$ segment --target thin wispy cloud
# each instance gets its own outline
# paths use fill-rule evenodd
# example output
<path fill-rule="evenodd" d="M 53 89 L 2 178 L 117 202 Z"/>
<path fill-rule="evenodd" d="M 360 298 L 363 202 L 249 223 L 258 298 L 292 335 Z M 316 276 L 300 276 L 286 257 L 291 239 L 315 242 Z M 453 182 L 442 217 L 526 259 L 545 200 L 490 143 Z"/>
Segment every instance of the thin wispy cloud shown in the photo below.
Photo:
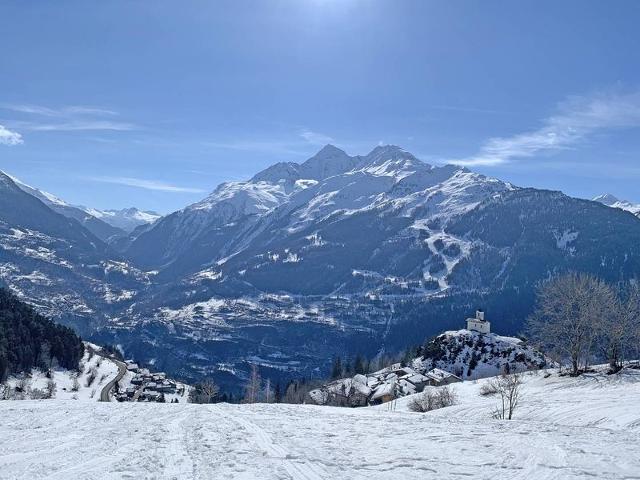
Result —
<path fill-rule="evenodd" d="M 308 129 L 303 129 L 299 132 L 299 136 L 312 145 L 323 146 L 331 143 L 335 143 L 335 140 L 331 137 L 327 135 L 317 132 L 312 131 Z"/>
<path fill-rule="evenodd" d="M 77 120 L 77 121 L 54 123 L 31 123 L 27 122 L 22 124 L 24 129 L 35 131 L 119 131 L 128 131 L 135 130 L 136 126 L 132 124 L 124 122 L 115 122 L 104 120 Z"/>
<path fill-rule="evenodd" d="M 105 176 L 93 176 L 86 179 L 96 182 L 120 185 L 143 189 L 147 190 L 158 191 L 173 193 L 204 193 L 205 190 L 197 188 L 179 186 L 156 180 L 143 179 L 131 177 Z"/>
<path fill-rule="evenodd" d="M 498 137 L 489 139 L 475 156 L 462 159 L 449 160 L 450 163 L 468 166 L 481 165 L 490 166 L 503 164 L 517 159 L 533 157 L 542 154 L 547 154 L 573 148 L 593 134 L 603 130 L 634 128 L 640 127 L 640 91 L 629 93 L 600 93 L 589 96 L 574 96 L 559 104 L 556 114 L 545 119 L 540 128 L 508 137 Z"/>
<path fill-rule="evenodd" d="M 12 119 L 11 124 L 24 130 L 53 132 L 54 131 L 128 131 L 138 129 L 133 123 L 113 119 L 119 115 L 117 111 L 99 107 L 79 105 L 71 105 L 54 108 L 39 105 L 23 104 L 2 104 L 1 109 L 15 113 L 18 118 Z"/>
<path fill-rule="evenodd" d="M 112 110 L 97 107 L 77 105 L 65 106 L 58 108 L 51 108 L 39 105 L 19 104 L 3 104 L 4 109 L 22 113 L 31 114 L 54 117 L 66 117 L 76 115 L 107 115 L 114 116 L 119 114 Z"/>
<path fill-rule="evenodd" d="M 20 133 L 13 131 L 7 128 L 0 124 L 0 144 L 3 145 L 13 146 L 18 145 L 23 143 L 22 137 Z"/>

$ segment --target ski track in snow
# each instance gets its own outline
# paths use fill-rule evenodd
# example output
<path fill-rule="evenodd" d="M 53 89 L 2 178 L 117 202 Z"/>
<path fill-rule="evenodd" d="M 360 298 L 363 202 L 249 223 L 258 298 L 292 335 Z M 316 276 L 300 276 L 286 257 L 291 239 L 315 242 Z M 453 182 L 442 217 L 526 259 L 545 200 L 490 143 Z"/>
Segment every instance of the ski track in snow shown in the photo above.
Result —
<path fill-rule="evenodd" d="M 420 479 L 463 478 L 486 479 L 569 479 L 598 478 L 610 480 L 640 478 L 640 377 L 640 370 L 621 377 L 596 375 L 576 379 L 527 375 L 521 405 L 514 421 L 500 421 L 489 418 L 497 399 L 477 394 L 484 380 L 454 385 L 461 401 L 458 405 L 426 414 L 406 412 L 410 396 L 397 400 L 397 411 L 389 411 L 388 406 L 349 409 L 296 405 L 216 405 L 108 403 L 59 400 L 0 402 L 0 479 L 239 479 L 302 479 Z"/>

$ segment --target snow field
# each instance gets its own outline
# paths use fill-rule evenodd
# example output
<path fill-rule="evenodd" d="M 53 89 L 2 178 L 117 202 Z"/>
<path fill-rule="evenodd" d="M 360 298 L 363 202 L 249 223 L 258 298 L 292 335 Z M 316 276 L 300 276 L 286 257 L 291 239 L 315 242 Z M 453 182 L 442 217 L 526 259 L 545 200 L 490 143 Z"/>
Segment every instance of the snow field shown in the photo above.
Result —
<path fill-rule="evenodd" d="M 257 479 L 440 479 L 445 478 L 572 479 L 585 478 L 622 479 L 639 478 L 640 469 L 640 371 L 628 371 L 621 375 L 594 374 L 578 378 L 526 374 L 521 405 L 513 421 L 500 421 L 489 418 L 496 398 L 478 396 L 480 386 L 485 380 L 454 385 L 459 397 L 459 405 L 423 414 L 406 412 L 407 397 L 397 401 L 396 411 L 389 411 L 386 405 L 374 408 L 348 409 L 299 405 L 254 405 L 130 404 L 40 401 L 0 402 L 0 434 L 5 441 L 0 444 L 0 478 L 97 479 L 146 478 L 190 479 L 194 478 Z"/>

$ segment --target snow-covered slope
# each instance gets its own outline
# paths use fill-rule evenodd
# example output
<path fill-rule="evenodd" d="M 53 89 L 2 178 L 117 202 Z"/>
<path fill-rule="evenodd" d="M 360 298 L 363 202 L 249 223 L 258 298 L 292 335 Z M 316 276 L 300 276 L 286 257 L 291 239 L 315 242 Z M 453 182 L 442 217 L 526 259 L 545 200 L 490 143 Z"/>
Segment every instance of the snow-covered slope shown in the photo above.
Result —
<path fill-rule="evenodd" d="M 55 212 L 78 221 L 94 235 L 104 241 L 124 235 L 124 231 L 106 222 L 94 215 L 84 207 L 72 205 L 56 196 L 47 192 L 28 185 L 16 178 L 1 171 L 0 174 L 6 175 L 23 191 L 33 196 L 41 201 Z"/>
<path fill-rule="evenodd" d="M 89 348 L 85 348 L 85 352 L 77 371 L 55 368 L 51 370 L 52 375 L 49 379 L 42 370 L 35 369 L 27 375 L 11 376 L 6 383 L 11 392 L 3 392 L 3 396 L 15 399 L 23 399 L 40 398 L 47 390 L 47 385 L 53 380 L 51 398 L 46 398 L 47 401 L 62 400 L 99 401 L 101 391 L 111 380 L 115 379 L 118 372 L 118 366 L 110 359 L 95 354 Z M 92 348 L 99 349 L 94 344 Z M 1 391 L 4 386 L 0 386 Z"/>
<path fill-rule="evenodd" d="M 640 216 L 640 204 L 634 204 L 625 200 L 620 200 L 614 196 L 610 194 L 604 194 L 594 198 L 593 201 L 598 202 L 613 208 L 617 208 L 628 211 L 636 215 Z"/>
<path fill-rule="evenodd" d="M 112 226 L 123 230 L 129 234 L 137 227 L 143 225 L 150 224 L 161 218 L 161 215 L 152 211 L 146 211 L 140 210 L 134 207 L 117 210 L 112 209 L 102 210 L 92 208 L 82 207 L 87 213 L 107 223 Z"/>
<path fill-rule="evenodd" d="M 143 211 L 134 207 L 118 210 L 111 209 L 103 210 L 71 204 L 60 198 L 50 193 L 31 186 L 4 172 L 0 172 L 10 177 L 17 186 L 25 192 L 37 198 L 50 208 L 58 213 L 77 220 L 97 237 L 104 241 L 122 236 L 133 231 L 138 226 L 152 223 L 162 216 L 154 211 Z"/>
<path fill-rule="evenodd" d="M 215 263 L 223 264 L 228 257 L 240 257 L 247 261 L 246 255 L 268 254 L 270 245 L 278 241 L 287 243 L 292 234 L 320 228 L 325 221 L 345 222 L 374 212 L 378 215 L 396 215 L 409 221 L 392 234 L 403 236 L 426 229 L 426 223 L 437 218 L 445 218 L 467 211 L 489 196 L 513 187 L 454 166 L 434 167 L 422 162 L 409 153 L 396 146 L 377 147 L 366 156 L 351 156 L 329 144 L 305 163 L 278 163 L 257 174 L 250 181 L 224 183 L 205 199 L 165 218 L 135 240 L 128 252 L 135 259 L 150 268 L 167 267 L 186 274 Z"/>
<path fill-rule="evenodd" d="M 411 479 L 474 478 L 479 479 L 632 479 L 640 470 L 640 409 L 640 371 L 628 371 L 620 375 L 591 375 L 576 378 L 538 375 L 526 376 L 519 408 L 513 421 L 501 421 L 490 418 L 496 398 L 478 396 L 481 382 L 456 385 L 460 405 L 422 414 L 405 412 L 400 399 L 394 412 L 385 405 L 373 408 L 354 409 L 291 405 L 258 404 L 254 405 L 130 404 L 30 401 L 0 403 L 0 437 L 0 477 L 16 479 L 109 479 L 132 478 L 269 480 L 273 479 L 316 480 L 329 478 L 359 480 L 396 478 Z"/>

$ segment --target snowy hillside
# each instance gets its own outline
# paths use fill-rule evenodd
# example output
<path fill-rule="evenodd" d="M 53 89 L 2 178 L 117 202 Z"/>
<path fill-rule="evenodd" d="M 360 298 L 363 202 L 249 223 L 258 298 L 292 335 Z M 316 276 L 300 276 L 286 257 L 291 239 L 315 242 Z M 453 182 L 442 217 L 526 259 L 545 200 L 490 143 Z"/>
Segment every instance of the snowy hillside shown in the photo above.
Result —
<path fill-rule="evenodd" d="M 116 360 L 97 345 L 85 342 L 85 351 L 76 371 L 55 367 L 47 374 L 39 369 L 33 369 L 30 373 L 10 376 L 4 383 L 0 383 L 0 400 L 26 400 L 35 399 L 50 402 L 60 400 L 119 402 L 167 402 L 186 403 L 192 386 L 171 379 L 163 372 L 153 372 L 146 368 L 142 368 L 131 361 L 123 362 Z"/>
<path fill-rule="evenodd" d="M 610 194 L 604 194 L 594 198 L 593 201 L 601 203 L 613 208 L 617 208 L 628 211 L 640 217 L 640 204 L 634 204 L 625 200 L 620 200 L 614 196 Z"/>
<path fill-rule="evenodd" d="M 34 369 L 28 376 L 24 375 L 10 377 L 6 383 L 10 391 L 4 390 L 4 386 L 0 385 L 4 397 L 11 399 L 38 399 L 47 394 L 46 400 L 64 400 L 99 401 L 101 392 L 118 374 L 118 365 L 108 358 L 103 357 L 93 352 L 99 348 L 92 344 L 85 352 L 77 371 L 54 368 L 50 379 L 40 370 Z"/>
<path fill-rule="evenodd" d="M 0 434 L 5 441 L 0 444 L 0 477 L 15 479 L 117 479 L 121 478 L 226 479 L 341 479 L 360 480 L 396 478 L 415 479 L 469 478 L 484 479 L 575 479 L 598 478 L 613 480 L 634 478 L 640 470 L 640 409 L 640 371 L 627 370 L 618 375 L 592 374 L 575 378 L 526 374 L 519 408 L 513 421 L 493 420 L 490 413 L 497 399 L 478 395 L 483 380 L 455 385 L 460 404 L 424 414 L 405 412 L 402 398 L 393 412 L 386 406 L 356 409 L 274 404 L 236 405 L 150 404 L 146 405 L 40 401 L 0 402 Z"/>

